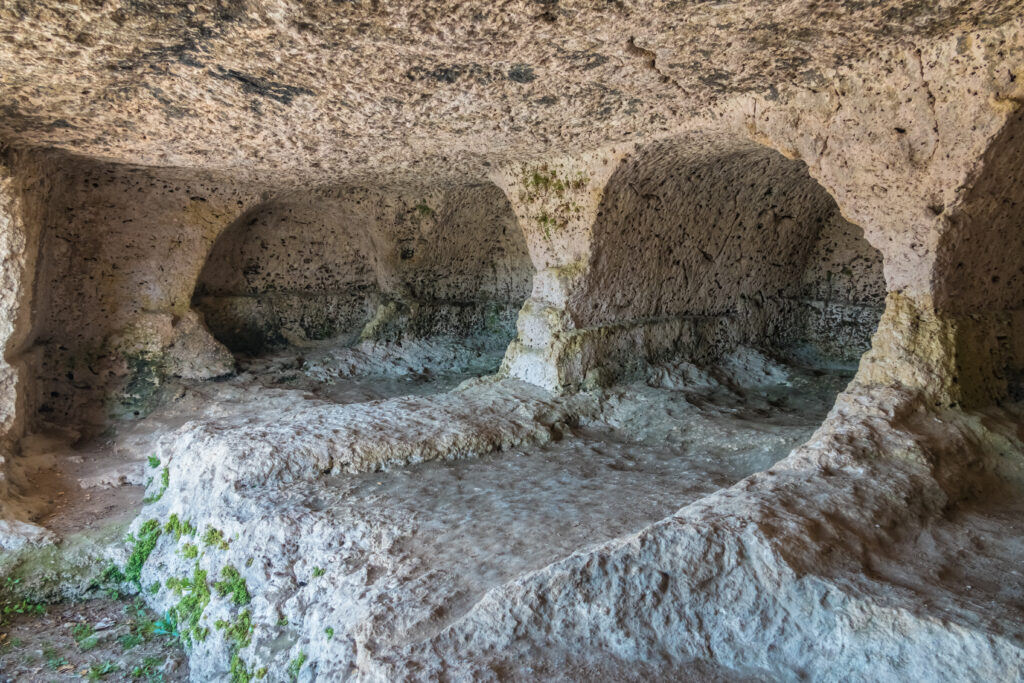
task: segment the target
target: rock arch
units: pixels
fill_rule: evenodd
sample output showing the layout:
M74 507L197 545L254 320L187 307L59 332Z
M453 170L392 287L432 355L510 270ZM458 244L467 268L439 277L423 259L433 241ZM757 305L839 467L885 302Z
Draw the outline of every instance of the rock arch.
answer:
M808 175L805 165L758 145L734 140L695 150L673 139L641 148L623 162L610 179L593 230L593 242L588 271L567 307L581 328L684 316L716 321L717 326L730 331L719 343L749 342L782 351L798 344L815 349L824 360L855 362L867 348L884 298L880 255L865 242L859 229L843 219L830 195ZM714 355L714 347L694 350L703 355Z
M202 312L204 319L214 336L232 351L253 353L287 342L286 334L316 340L361 327L365 322L372 295L378 290L373 258L374 250L365 231L367 219L357 206L279 199L260 204L242 215L217 238L197 280L191 306Z
M981 163L980 170L958 204L944 219L938 239L932 274L933 295L930 310L924 311L922 318L933 323L932 350L943 349L941 364L946 367L943 377L948 386L945 399L977 406L1010 397L1018 401L1024 392L1024 211L1024 112L1016 112L992 142Z
M574 161L560 160L504 172L505 190L520 207L519 214L540 274L519 323L520 336L506 360L509 373L551 388L570 390L588 381L611 382L629 375L646 363L678 355L705 362L740 343L759 345L813 363L853 365L865 350L882 309L884 290L881 255L866 243L859 228L843 218L830 194L810 177L805 165L738 135L722 134L713 137L688 135Z
M523 239L506 200L492 184L437 189L388 191L353 188L287 195L264 202L242 216L218 238L198 278L192 301L216 336L235 352L252 353L293 343L297 344L339 337L345 343L358 339L394 339L405 337L491 335L507 344L516 312L526 296L532 271Z
M37 395L31 420L41 427L50 422L78 430L84 437L104 430L111 419L140 417L155 408L173 378L204 379L232 372L232 356L207 333L190 306L191 289L212 240L241 212L258 200L258 192L220 177L121 167L70 157L56 166L54 184L62 190L51 197L49 217L40 227L40 257L35 275L37 292L29 353Z

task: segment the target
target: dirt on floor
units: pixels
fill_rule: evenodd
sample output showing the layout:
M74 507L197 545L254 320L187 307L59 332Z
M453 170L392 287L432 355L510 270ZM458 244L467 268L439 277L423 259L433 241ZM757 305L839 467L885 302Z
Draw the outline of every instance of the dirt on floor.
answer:
M21 605L22 614L10 614L0 628L0 682L99 681L186 681L189 673L187 658L171 629L139 599L96 599L83 602L40 606Z
M116 438L97 439L74 448L62 433L29 436L24 446L23 467L35 489L25 492L36 512L33 518L58 536L50 562L16 561L0 572L5 598L0 598L0 683L47 681L186 681L189 674L188 660L173 626L145 606L141 598L121 595L114 591L104 598L102 588L85 590L85 584L61 590L48 586L40 572L82 571L84 578L95 572L85 567L104 564L100 547L117 540L143 505L142 464L139 456L119 449ZM79 596L93 598L47 604L33 600L51 600L63 593L67 597Z

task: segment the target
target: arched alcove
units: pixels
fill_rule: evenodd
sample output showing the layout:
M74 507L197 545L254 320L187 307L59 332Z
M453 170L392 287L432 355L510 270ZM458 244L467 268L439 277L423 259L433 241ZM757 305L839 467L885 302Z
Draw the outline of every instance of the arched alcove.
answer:
M532 270L524 240L505 197L496 186L488 184L413 191L349 189L290 195L271 200L247 212L218 238L198 278L192 302L214 336L240 356L325 341L342 347L360 341L394 342L441 337L457 340L470 338L503 349L514 335L515 316L529 292Z
M739 140L703 142L668 140L642 147L624 161L609 180L593 231L593 247L585 277L569 302L569 311L578 327L587 328L624 324L635 325L680 318L692 319L703 333L688 341L684 353L700 360L710 359L737 343L756 346L804 364L851 367L867 348L883 307L885 292L881 255L865 241L859 228L843 219L831 196L809 176L805 165L767 148ZM662 346L654 355L680 352L679 344Z
M245 213L218 237L198 277L191 305L202 313L208 329L234 353L251 354L287 344L289 337L319 340L360 329L367 320L379 289L374 261L375 249L365 231L372 219L360 205L299 197L269 201Z

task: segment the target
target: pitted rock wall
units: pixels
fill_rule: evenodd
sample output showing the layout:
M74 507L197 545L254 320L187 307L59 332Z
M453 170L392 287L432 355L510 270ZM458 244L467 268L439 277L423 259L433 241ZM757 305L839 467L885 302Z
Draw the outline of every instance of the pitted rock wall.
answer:
M769 149L749 146L708 157L688 158L687 150L668 141L647 146L625 160L609 181L593 232L593 245L586 274L566 307L581 328L680 315L710 316L734 313L740 301L755 297L764 302L797 295L804 263L820 229L835 208L827 194L808 177L801 164L788 161Z
M627 150L613 148L574 159L508 168L500 179L517 212L540 272L519 321L519 337L506 356L506 368L512 375L555 389L570 390L592 380L604 384L636 373L644 364L678 356L706 363L739 344L751 344L801 357L804 362L850 365L867 349L881 311L885 292L881 255L864 240L860 230L842 218L831 196L807 174L807 167L730 130L711 128Z
M883 311L886 293L881 254L864 239L862 230L835 212L825 223L807 260L799 292L795 299L797 307L793 330L793 344L812 354L811 360L856 363L869 346Z
M983 167L956 211L950 216L948 228L944 232L936 254L937 268L945 277L937 283L936 304L945 310L961 315L986 311L1007 311L1024 309L1024 151L1024 111L1017 111L993 142L983 161Z
M0 549L17 546L26 539L41 537L40 531L22 523L28 511L14 495L24 482L12 459L20 452L19 442L29 424L27 406L32 405L36 391L25 353L31 329L35 288L34 276L42 227L51 215L51 202L60 196L60 188L53 183L54 159L49 155L33 155L0 146L0 483Z
M371 219L356 206L350 207L342 203L280 200L261 205L240 218L218 239L200 275L192 304L201 311L212 334L233 351L255 352L287 342L287 336L320 339L363 326L379 289L373 261L374 249L366 230Z
M144 415L157 403L170 376L198 379L231 373L234 359L209 334L189 305L195 281L213 239L257 198L259 194L211 176L147 171L64 158L51 181L63 191L51 200L47 222L42 226L35 315L29 352L38 396L34 409L38 421L49 421L67 427L99 428L110 418Z
M529 292L532 271L523 236L502 193L491 184L418 191L350 189L287 196L262 205L237 221L217 242L199 278L194 301L215 336L236 351L254 352L284 344L362 333L367 337L486 334L505 341L512 337L516 313Z
M811 174L834 196L843 214L864 228L866 239L883 254L888 294L886 311L870 352L860 364L861 381L920 392L925 401L937 405L980 406L1003 400L1014 390L1007 376L1019 362L1019 323L1015 309L993 310L1020 300L1014 275L1019 263L1014 198L1020 195L1014 180L1021 152L1016 136L1024 93L1024 44L1019 21L887 51L840 70L828 88L782 88L770 97L753 99L738 117L753 137L807 163Z
M809 176L803 164L785 159L771 150L738 140L690 148L669 140L646 147L626 159L610 180L593 231L593 250L585 277L567 308L581 328L678 316L732 318L738 341L778 348L799 344L811 345L824 357L854 361L868 348L885 294L881 255L864 240L860 230L843 219L829 194Z
M405 334L490 334L507 341L532 274L522 235L501 192L490 184L422 191L321 190L314 193L278 195L207 174L136 169L56 155L46 182L60 190L46 195L46 210L36 219L40 236L35 313L25 349L34 394L27 411L37 423L51 422L92 433L111 419L146 415L164 398L175 378L204 379L233 372L233 355L207 331L207 323L229 346L243 350L362 331L373 338L397 338Z

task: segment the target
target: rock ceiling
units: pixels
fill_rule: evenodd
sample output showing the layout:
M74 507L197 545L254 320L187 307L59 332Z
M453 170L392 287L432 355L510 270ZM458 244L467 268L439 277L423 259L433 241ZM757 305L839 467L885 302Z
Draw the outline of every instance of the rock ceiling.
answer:
M1021 15L1023 2L990 0L726 1L533 0L421 1L272 0L168 2L160 0L0 1L0 139L19 146L54 147L79 155L130 164L212 169L285 182L385 181L396 177L478 179L500 162L664 135L738 94L755 94L771 99L787 87L828 88L841 67L884 51L963 32L995 26Z

